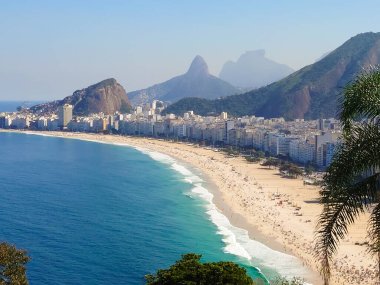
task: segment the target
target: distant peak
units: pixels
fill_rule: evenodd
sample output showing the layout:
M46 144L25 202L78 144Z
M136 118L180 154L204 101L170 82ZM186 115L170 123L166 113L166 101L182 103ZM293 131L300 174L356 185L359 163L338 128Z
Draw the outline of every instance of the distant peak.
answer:
M258 49L260 50L255 50L247 51L244 53L238 58L237 62L242 61L248 61L260 59L265 59L265 50L263 49Z
M247 51L242 55L244 56L255 56L264 57L265 55L265 50L263 49L258 49L260 50L255 50Z
M117 79L111 78L107 78L109 79L106 79L95 84L91 86L89 86L89 88L93 88L97 89L98 88L102 88L106 86L109 86L118 84L116 80Z
M98 84L102 84L107 85L117 84L117 83L116 79L112 78L107 78L109 79L106 79L98 83Z
M205 61L201 56L197 55L192 62L187 74L194 75L199 75L204 74L202 75L207 75L209 74L208 67L207 63Z

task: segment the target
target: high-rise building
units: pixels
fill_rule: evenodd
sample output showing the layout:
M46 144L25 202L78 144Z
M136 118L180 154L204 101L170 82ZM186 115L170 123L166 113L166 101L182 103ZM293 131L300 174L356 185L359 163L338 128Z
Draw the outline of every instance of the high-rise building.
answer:
M65 105L59 106L58 113L58 119L59 117L58 126L63 129L67 127L68 124L72 119L73 106L68 104L63 104Z
M227 143L228 143L229 139L229 130L233 129L235 126L235 122L233 120L229 120L224 122L224 142Z
M1 116L0 119L0 128L5 128L6 124L6 117L5 116Z

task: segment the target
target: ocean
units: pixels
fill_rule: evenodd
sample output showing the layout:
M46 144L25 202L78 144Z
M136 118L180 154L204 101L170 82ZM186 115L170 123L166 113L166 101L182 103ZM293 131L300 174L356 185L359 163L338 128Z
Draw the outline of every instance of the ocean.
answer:
M226 217L220 213L212 202L212 195L207 190L208 185L201 174L165 155L143 149L70 139L12 133L0 133L0 241L7 241L27 250L31 258L27 272L31 284L144 284L144 276L171 265L185 253L194 252L203 256L202 261L232 261L244 266L253 278L262 280L265 284L280 274L297 275L298 265L294 257L274 251L259 243L249 239L246 231L232 226Z
M30 107L34 105L42 103L42 101L0 101L0 112L15 112L19 106L28 107Z

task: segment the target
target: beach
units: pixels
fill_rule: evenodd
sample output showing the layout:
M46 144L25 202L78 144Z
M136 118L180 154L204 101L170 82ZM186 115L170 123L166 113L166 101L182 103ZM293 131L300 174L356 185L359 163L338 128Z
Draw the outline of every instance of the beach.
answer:
M54 132L37 132L43 134L61 137L117 144L124 144L140 148L148 149L168 155L198 170L204 174L213 186L209 189L214 196L214 202L218 208L230 221L233 225L248 230L250 238L258 241L275 250L295 256L300 259L302 263L310 269L310 273L306 281L313 284L323 284L318 272L318 264L313 255L315 228L322 206L318 203L319 187L304 184L302 179L291 179L282 177L277 169L270 169L254 163L248 163L243 157L231 157L213 150L183 143L163 141L163 140L107 135L80 133ZM369 254L365 245L367 222L369 213L361 216L357 222L349 228L349 234L341 243L333 263L331 284L377 284L376 279L377 270L376 259Z

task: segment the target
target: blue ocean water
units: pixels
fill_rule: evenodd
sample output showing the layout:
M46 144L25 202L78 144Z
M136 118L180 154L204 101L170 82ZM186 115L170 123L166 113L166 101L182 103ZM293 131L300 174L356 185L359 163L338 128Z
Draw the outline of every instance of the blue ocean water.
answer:
M30 107L37 104L42 103L42 101L27 101L29 102L23 101L0 101L0 112L15 112L19 106Z
M212 196L207 190L201 177L168 156L142 149L77 140L12 133L0 133L0 241L5 240L27 250L32 259L28 266L28 277L31 284L144 284L144 275L173 264L183 253L194 252L203 255L203 261L227 260L237 262L246 268L251 276L264 282L281 274L298 270L297 262L293 257L277 252L249 239L246 231L233 227L211 202Z

